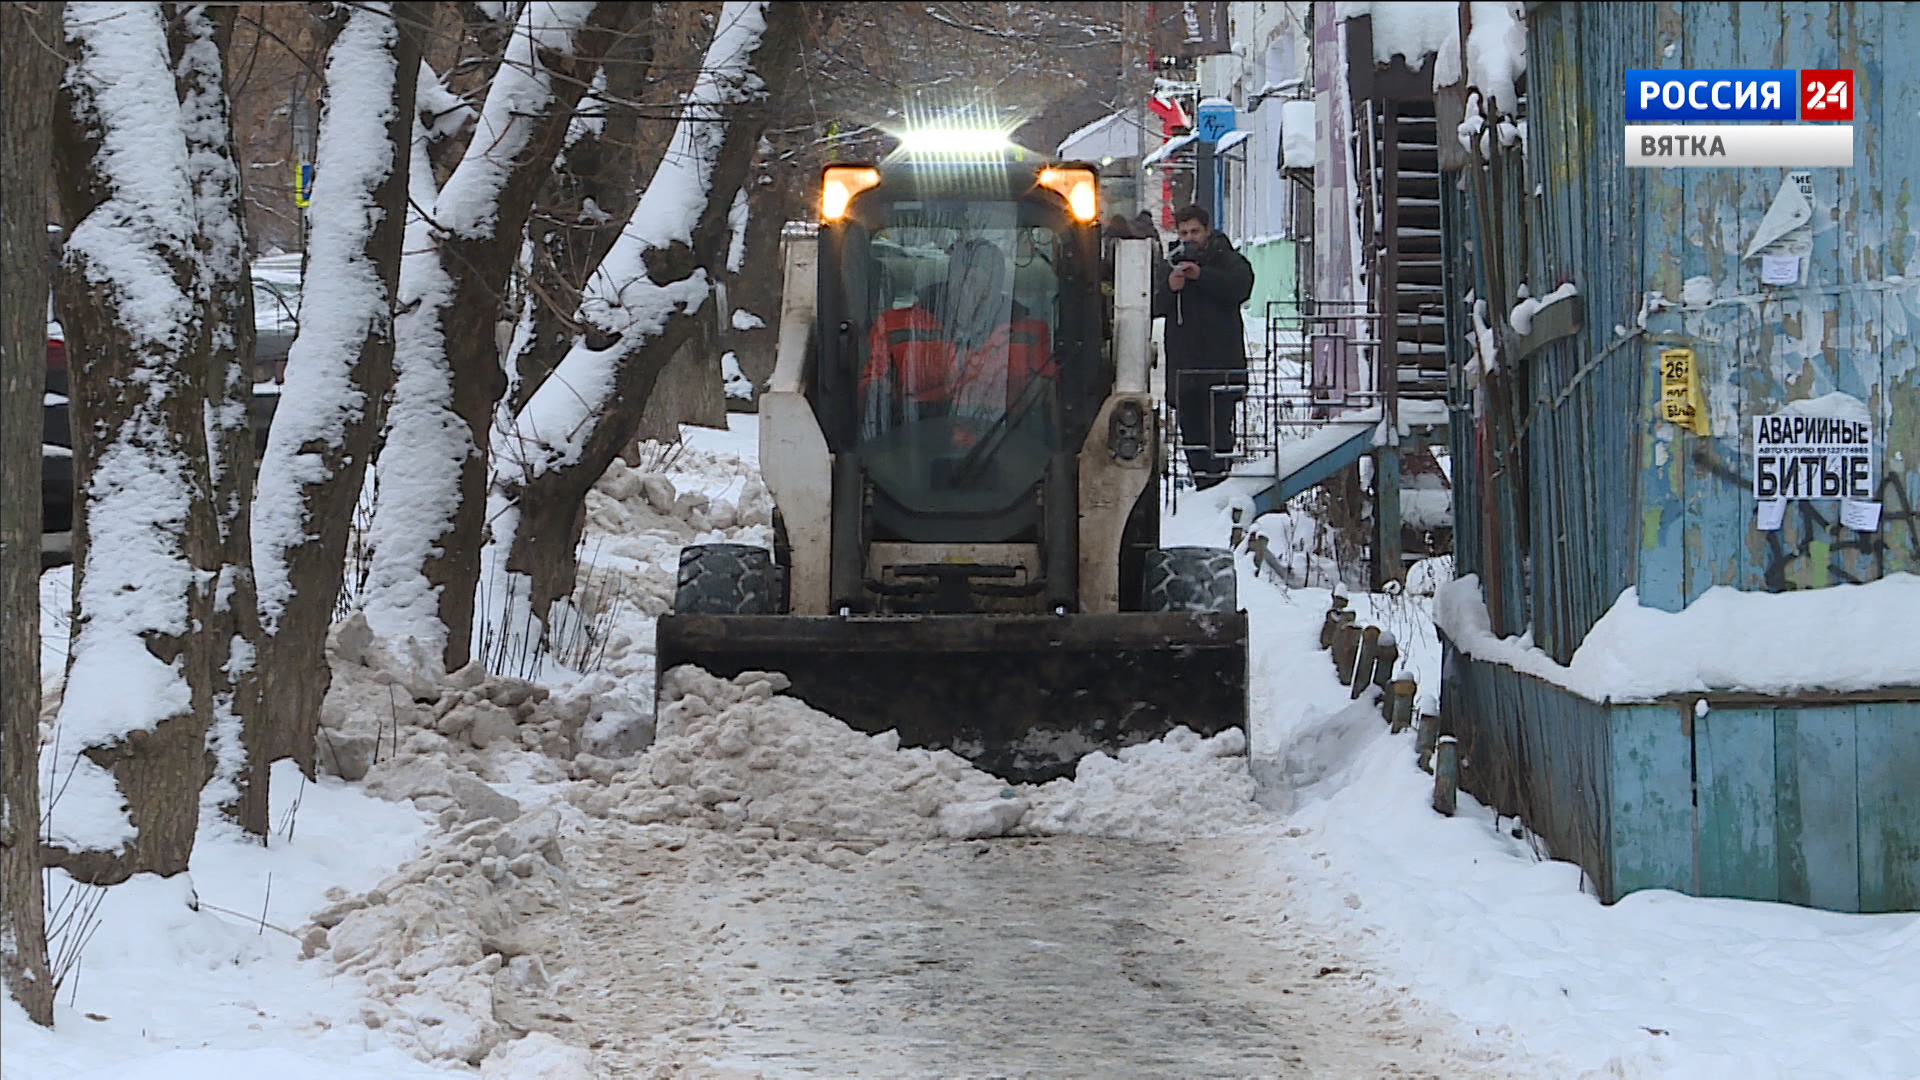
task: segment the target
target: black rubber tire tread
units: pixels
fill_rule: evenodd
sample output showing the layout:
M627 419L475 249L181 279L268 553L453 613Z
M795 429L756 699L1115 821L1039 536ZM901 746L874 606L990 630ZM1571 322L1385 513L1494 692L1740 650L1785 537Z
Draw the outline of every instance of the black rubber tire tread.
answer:
M686 546L681 551L673 610L675 614L753 615L776 613L776 576L771 552L759 546L736 544L699 544Z
M1131 511L1123 529L1119 561L1120 611L1145 611L1144 585L1146 556L1159 547L1161 522L1160 475L1156 472Z
M1237 575L1233 553L1227 549L1207 547L1160 548L1146 554L1144 589L1146 610L1158 612L1232 612L1237 610Z

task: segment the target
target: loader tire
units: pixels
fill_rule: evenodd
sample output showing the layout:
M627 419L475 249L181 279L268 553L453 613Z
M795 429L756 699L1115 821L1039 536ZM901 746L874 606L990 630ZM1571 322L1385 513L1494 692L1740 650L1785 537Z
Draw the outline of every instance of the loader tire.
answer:
M675 614L752 615L775 613L775 591L776 575L771 552L761 547L737 544L696 544L682 548L673 608Z
M1144 590L1147 610L1159 612L1232 612L1237 610L1237 578L1233 553L1227 549L1204 547L1177 547L1154 550L1146 554Z

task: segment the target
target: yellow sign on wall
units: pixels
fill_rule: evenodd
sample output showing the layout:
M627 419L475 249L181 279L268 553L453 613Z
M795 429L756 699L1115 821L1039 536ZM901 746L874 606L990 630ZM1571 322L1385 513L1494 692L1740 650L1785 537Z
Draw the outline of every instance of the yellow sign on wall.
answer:
M1700 383L1696 358L1692 349L1679 348L1663 350L1659 355L1661 384L1660 406L1662 419L1688 429L1697 435L1705 436L1711 434L1704 396Z

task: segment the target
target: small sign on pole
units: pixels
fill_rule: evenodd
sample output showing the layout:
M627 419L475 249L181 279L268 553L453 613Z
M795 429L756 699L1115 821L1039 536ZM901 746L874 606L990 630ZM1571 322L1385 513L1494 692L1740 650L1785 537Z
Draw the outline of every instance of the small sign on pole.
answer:
M310 207L314 170L313 165L309 163L297 163L294 172L294 201L297 208L304 209Z
M1210 99L1200 103L1196 110L1194 131L1201 142L1216 143L1236 129L1236 115L1232 103Z

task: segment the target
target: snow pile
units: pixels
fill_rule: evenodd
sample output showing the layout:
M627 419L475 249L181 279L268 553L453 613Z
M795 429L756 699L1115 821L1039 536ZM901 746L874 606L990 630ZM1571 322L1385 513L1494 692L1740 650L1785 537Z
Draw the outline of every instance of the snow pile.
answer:
M921 840L1064 834L1159 840L1222 833L1258 820L1244 734L1236 729L1205 739L1181 726L1161 740L1120 749L1117 757L1096 752L1080 760L1074 777L1036 786L1011 786L949 751L901 747L896 732L869 736L780 692L789 684L783 675L751 672L727 680L686 666L668 673L657 741L638 765L603 789L576 788L569 797L590 814L639 824L680 823L786 840L826 839Z
M755 830L768 838L921 840L1002 835L1014 826L1028 807L1014 789L950 752L900 748L897 733L867 736L779 691L789 685L784 675L750 672L726 681L689 666L667 672L656 742L639 765L603 790L576 789L569 795L589 813L639 824L677 822L730 831Z
M1850 691L1920 685L1920 652L1912 645L1920 620L1920 576L1898 572L1872 583L1772 594L1713 587L1677 614L1639 605L1636 589L1628 588L1588 634L1568 665L1562 666L1532 644L1530 636L1500 639L1491 630L1477 575L1464 576L1439 590L1434 619L1455 647L1478 659L1505 664L1559 685L1598 702L1646 701L1674 693L1733 691L1780 695L1812 690ZM1778 628L1783 632L1756 633L1755 628Z
M1254 802L1255 782L1248 768L1246 735L1236 727L1206 739L1180 726L1162 739L1120 749L1116 757L1098 751L1080 759L1073 780L1058 779L1029 790L1032 805L1022 823L1022 831L1034 834L1074 834L1152 841L1169 841L1199 835L1214 835L1257 823L1262 815Z
M429 827L421 813L371 798L335 779L304 783L292 761L273 766L270 816L276 830L264 845L221 823L203 826L193 851L190 873L164 879L145 873L98 893L55 870L46 874L50 907L91 893L100 897L97 932L76 919L54 928L54 950L86 941L57 1001L54 1029L34 1026L6 994L0 994L0 1076L25 1080L175 1080L180 1077L273 1077L277 1080L390 1080L447 1075L420 1064L361 1021L361 986L300 960L295 933L309 913L326 903L329 888L367 889L412 855Z
M556 812L548 809L522 815L518 803L471 776L446 770L441 787L471 822L439 839L430 852L363 894L330 896L334 902L316 912L301 936L304 956L326 955L339 970L362 978L370 995L359 1016L366 1028L385 1030L392 1041L425 1061L450 1060L479 1066L496 1047L531 1028L534 1020L510 1007L518 997L536 996L551 984L536 944L515 933L517 921L546 909L564 906L567 883Z
M612 686L590 680L584 688L557 700L548 688L515 678L492 676L476 661L449 675L438 674L437 661L414 641L399 651L374 636L363 614L357 613L334 629L330 642L331 686L322 708L316 751L321 770L348 780L366 779L380 766L398 768L425 756L450 755L459 760L497 748L523 748L559 762L569 762L583 749L596 749L583 731L612 713L640 711L635 702ZM562 777L556 766L552 779Z

